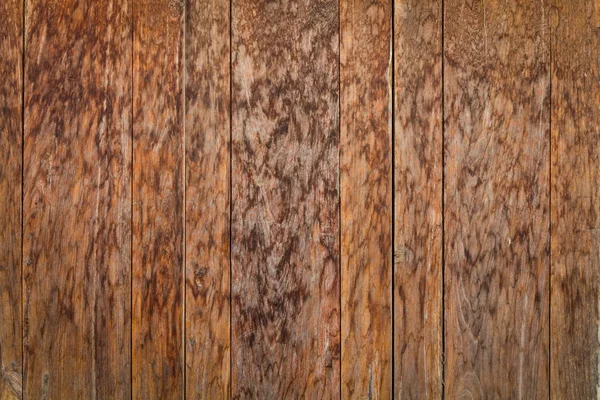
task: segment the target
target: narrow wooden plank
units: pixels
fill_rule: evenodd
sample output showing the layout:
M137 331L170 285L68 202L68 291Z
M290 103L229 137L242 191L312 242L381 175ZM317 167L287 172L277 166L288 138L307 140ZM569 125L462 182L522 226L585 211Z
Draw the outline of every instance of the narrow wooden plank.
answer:
M591 0L574 0L569 2L553 0L552 29L552 181L551 218L552 222L551 343L551 397L557 399L596 399L600 393L600 342L600 312L599 308L600 284L600 127L600 20L600 2Z
M301 0L292 5L264 0L233 0L232 7L233 114L232 161L232 389L234 398L339 398L340 379L339 200L338 190L339 98L339 5L337 0Z
M395 181L394 230L394 399L432 398L437 399L442 397L442 172L442 0L401 0L394 3L394 105L395 109L394 134L394 177Z
M133 83L134 87L133 166L133 293L132 351L133 399L169 399L182 398L184 391L183 303L184 267L184 126L183 1L173 0L136 0L134 7L134 48Z
M103 0L84 2L73 0L27 0L26 7L24 197L24 324L25 362L24 397L29 399L56 398L125 398L131 395L130 370L131 145L131 4L127 1Z
M341 192L341 313L342 358L341 362L342 398L376 398L387 399L391 398L392 358L392 301L391 297L392 277L392 226L391 71L392 8L389 0L350 0L340 2L340 16L341 38L340 48L341 144L340 174Z
M229 399L230 385L230 218L230 3L225 1L217 2L205 0L187 0L186 13L185 57L186 69L186 292L186 396L195 399Z
M549 145L550 99L548 6L539 0L469 2L465 0L445 0L444 110L445 114L445 289L446 358L445 389L447 398L509 398L540 399L548 397L549 385L549 320Z
M0 227L0 303L0 399L10 395L20 398L22 394L21 382L22 378L21 270L22 232L21 220L22 216L22 101L23 5L21 0L7 0L0 4L0 75L3 79L0 88Z

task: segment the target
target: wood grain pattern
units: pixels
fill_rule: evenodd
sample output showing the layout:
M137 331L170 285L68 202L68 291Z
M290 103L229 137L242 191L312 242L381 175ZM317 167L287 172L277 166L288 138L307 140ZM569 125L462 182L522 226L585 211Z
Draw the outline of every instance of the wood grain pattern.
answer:
M445 5L445 88L445 250L446 398L548 398L549 236L549 33L547 5L538 0L473 2L458 0L446 0Z
M186 397L197 399L223 399L229 397L230 387L230 215L230 10L229 2L216 2L205 0L187 0L186 13L186 190Z
M88 2L72 0L27 0L26 7L24 197L24 328L25 362L24 397L29 399L64 398L124 398L130 396L130 305L131 209L131 3L127 1L103 0Z
M340 57L341 157L340 161L341 205L341 313L342 358L341 362L342 398L360 398L387 399L391 398L392 358L392 308L391 304L392 270L392 247L391 130L391 68L392 10L390 1L349 0L340 2L340 24L341 30Z
M600 393L599 365L600 361L600 251L600 134L600 20L596 18L600 10L600 2L590 0L576 0L568 2L554 0L552 20L552 199L552 221L551 344L551 397L557 399L596 399Z
M338 74L339 60L339 5L337 0L301 0L291 4L258 0L233 0L232 7L233 114L232 151L232 389L234 398L339 398L340 375L339 244L338 146L339 142Z
M441 398L442 394L442 178L442 2L438 0L402 0L394 2L394 87L395 105L394 142L395 147L394 168L395 190L394 219L394 378L396 399Z
M134 142L133 183L133 318L132 326L133 358L133 399L169 399L182 398L184 391L183 301L184 269L184 67L183 51L184 3L178 0L136 0L134 8L134 61L133 70L134 92L133 107L134 117L133 138Z
M0 76L2 80L0 86L0 247L0 399L4 391L21 398L22 352L21 276L22 226L22 99L23 13L22 1L7 0L0 4Z

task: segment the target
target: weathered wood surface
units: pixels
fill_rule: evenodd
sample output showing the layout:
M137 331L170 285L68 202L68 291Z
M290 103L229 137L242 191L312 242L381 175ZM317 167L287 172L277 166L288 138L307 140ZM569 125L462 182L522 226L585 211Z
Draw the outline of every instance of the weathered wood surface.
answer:
M392 10L390 1L350 0L340 2L340 23L341 31L340 54L340 100L341 114L340 135L341 256L341 356L341 398L364 398L387 399L391 398L392 358L392 301L391 297L392 277L392 230L391 70Z
M223 399L229 397L230 385L230 169L230 2L216 2L204 0L187 0L186 13L186 84L186 243L186 397L197 399Z
M23 11L22 1L6 0L0 6L0 76L2 80L0 84L0 300L0 399L3 391L21 397L22 353L22 314L21 297L22 281L21 272L22 228L21 222L22 214L22 91Z
M232 113L232 352L232 393L234 398L340 398L340 324L338 152L339 136L338 81L339 53L339 5L337 0L302 0L289 6L268 1L234 0L232 4L232 54L233 70Z
M133 294L132 351L133 399L167 399L182 398L184 391L184 346L183 342L184 260L184 85L183 2L166 0L136 0L134 7L134 51L133 78L134 83L133 174Z
M394 2L394 97L395 116L394 127L394 174L395 184L394 217L394 397L398 399L441 398L442 388L442 171L442 2L438 0L403 0Z
M539 0L470 2L457 0L445 0L444 31L445 189L444 215L445 233L445 389L447 398L511 398L540 399L548 397L549 383L549 320L549 147L550 97L549 8Z
M600 286L600 54L600 1L578 0L567 2L554 0L552 19L552 182L551 217L552 221L551 342L551 399L597 399L599 394L600 332L599 290Z
M130 396L130 378L131 137L131 2L108 0L85 2L73 0L28 0L25 5L26 15L24 162L24 371L24 397L30 399L125 398Z

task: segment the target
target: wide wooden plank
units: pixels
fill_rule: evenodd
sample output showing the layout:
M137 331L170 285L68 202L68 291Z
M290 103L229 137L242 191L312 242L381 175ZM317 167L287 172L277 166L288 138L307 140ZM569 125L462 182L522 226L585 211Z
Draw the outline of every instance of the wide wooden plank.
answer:
M540 399L548 397L549 385L549 169L550 75L548 5L538 0L522 0L473 2L465 0L446 0L444 16L444 105L445 197L444 201L445 249L445 393L447 398L463 398Z
M131 1L104 0L85 2L74 0L27 0L26 5L24 197L24 375L24 397L30 399L53 398L125 398L130 396L130 355L131 161Z
M229 397L230 387L230 235L230 43L230 2L216 2L205 0L187 0L186 7L185 63L186 71L185 96L186 106L186 280L186 396L195 399L221 399Z
M293 5L265 0L232 0L232 60L233 64L232 125L232 393L234 398L339 398L340 381L339 200L338 190L339 98L339 5L337 0L300 0Z
M23 27L23 3L19 0L6 0L0 6L0 76L2 80L0 87L0 225L0 303L0 399L5 395L21 397L22 359L21 299L22 201L22 85Z
M395 195L394 202L394 399L441 398L442 392L442 176L442 0L402 0L394 2L394 154Z
M183 2L167 0L136 0L134 18L133 111L134 115L133 140L133 283L132 361L133 399L169 399L182 398L184 391L183 302L184 270L184 103Z
M392 278L392 213L391 84L392 6L389 0L349 0L340 2L340 25L341 31L340 54L340 105L341 109L340 138L341 256L341 351L342 398L390 398L392 387L392 300L391 296Z
M599 307L600 285L600 68L598 62L600 55L600 2L591 0L558 1L553 0L552 29L552 181L551 218L552 222L551 257L552 262L551 305L551 397L557 399L596 399L600 393L600 366L600 312Z

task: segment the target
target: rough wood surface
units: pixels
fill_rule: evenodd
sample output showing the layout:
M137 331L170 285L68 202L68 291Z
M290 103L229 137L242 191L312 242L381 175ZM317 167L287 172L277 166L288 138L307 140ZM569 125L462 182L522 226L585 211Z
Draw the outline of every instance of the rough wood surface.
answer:
M445 61L444 65L445 127L445 328L446 351L445 389L447 398L461 398L544 399L548 397L549 261L549 145L550 99L548 6L539 0L474 2L447 0L445 4Z
M184 3L178 0L136 0L134 7L134 63L133 68L134 96L133 213L133 361L133 399L169 399L182 398L184 391L183 301L184 271L184 115L183 15Z
M351 0L341 2L340 83L341 131L340 188L341 206L341 329L342 357L341 364L341 398L360 398L387 399L391 398L392 358L392 301L391 297L392 277L392 259L391 234L392 224L391 75L392 10L390 1Z
M339 5L337 0L302 0L290 5L262 0L234 0L232 4L232 59L233 63L232 222L232 390L234 398L339 398L340 377L339 242L338 145L339 141L338 108Z
M186 13L186 92L186 304L186 396L195 399L223 399L229 397L230 387L230 235L230 147L230 2L216 2L205 0L187 0Z
M442 389L442 174L442 0L402 0L395 2L394 19L394 97L395 116L394 131L394 176L395 182L394 215L394 382L396 399L441 398Z
M600 393L599 365L600 361L600 312L599 308L600 284L600 40L600 2L589 0L560 1L554 0L552 20L552 197L552 218L551 347L551 397L555 399L596 399Z
M1 382L7 382L4 377L11 376L18 377L18 383L14 389L8 384L4 386L20 397L22 366L22 334L21 275L22 227L21 223L22 213L22 97L23 5L21 0L7 0L0 4L0 91L0 387L4 387Z
M131 3L127 1L105 0L86 2L71 0L27 0L26 7L24 196L24 330L25 362L24 397L30 399L126 398L130 396L130 357L131 122Z

